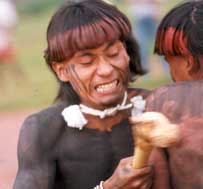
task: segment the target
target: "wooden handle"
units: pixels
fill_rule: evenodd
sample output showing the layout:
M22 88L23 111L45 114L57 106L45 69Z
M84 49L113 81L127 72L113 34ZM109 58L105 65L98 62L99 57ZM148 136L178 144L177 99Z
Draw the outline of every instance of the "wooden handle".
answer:
M148 143L144 141L141 138L137 138L137 142L134 152L133 160L132 164L133 168L137 169L145 167L147 165L148 159L152 150L152 146Z

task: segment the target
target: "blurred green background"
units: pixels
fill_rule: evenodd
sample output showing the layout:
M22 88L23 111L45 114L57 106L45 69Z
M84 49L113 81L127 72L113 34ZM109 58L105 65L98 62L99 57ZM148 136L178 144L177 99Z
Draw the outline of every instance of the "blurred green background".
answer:
M49 21L54 11L64 0L16 0L17 9L19 14L19 21L15 33L15 46L17 53L17 58L18 64L13 64L2 66L0 68L0 111L11 111L33 109L38 109L46 107L53 102L57 89L57 84L55 79L48 67L47 67L43 58L43 52L46 47L46 29ZM146 88L154 88L164 84L170 82L170 79L161 74L153 74L147 79L140 79L133 85ZM163 14L179 1L177 0L171 0L165 3L162 10ZM121 0L116 4L128 15L128 10Z

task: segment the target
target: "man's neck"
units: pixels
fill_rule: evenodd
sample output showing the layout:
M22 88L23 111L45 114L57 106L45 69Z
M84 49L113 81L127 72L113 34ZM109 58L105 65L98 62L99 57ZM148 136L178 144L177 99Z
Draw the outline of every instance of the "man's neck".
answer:
M84 114L85 117L88 121L87 125L85 127L92 129L95 129L101 131L111 131L113 127L122 121L122 120L127 119L130 115L130 109L126 110L125 110L117 112L114 116L109 116L102 119L100 117L91 115L89 114Z
M87 128L96 129L102 131L111 131L113 127L119 123L123 120L128 118L130 116L131 108L130 109L122 110L117 112L115 115L111 116L107 116L101 119L99 116L95 116L90 114L84 114L85 118L89 121L88 122L86 126ZM125 104L130 102L130 98L135 94L129 93L129 95L127 91L126 96L123 100ZM125 99L126 98L128 99Z

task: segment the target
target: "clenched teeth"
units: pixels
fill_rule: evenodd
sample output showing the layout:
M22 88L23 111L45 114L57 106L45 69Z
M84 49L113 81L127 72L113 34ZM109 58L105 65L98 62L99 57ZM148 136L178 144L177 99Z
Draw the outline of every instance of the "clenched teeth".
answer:
M107 90L115 88L117 85L117 80L115 81L110 83L97 86L96 90L99 92L103 92Z

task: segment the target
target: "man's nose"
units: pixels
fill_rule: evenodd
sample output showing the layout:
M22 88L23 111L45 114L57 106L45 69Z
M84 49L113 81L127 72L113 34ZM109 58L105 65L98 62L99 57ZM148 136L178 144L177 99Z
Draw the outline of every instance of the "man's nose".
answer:
M113 70L113 67L110 62L109 62L103 58L102 57L97 61L99 61L97 65L97 74L101 76L107 76L111 74Z

